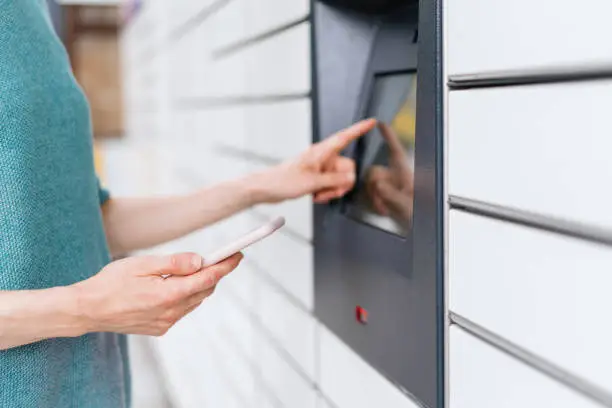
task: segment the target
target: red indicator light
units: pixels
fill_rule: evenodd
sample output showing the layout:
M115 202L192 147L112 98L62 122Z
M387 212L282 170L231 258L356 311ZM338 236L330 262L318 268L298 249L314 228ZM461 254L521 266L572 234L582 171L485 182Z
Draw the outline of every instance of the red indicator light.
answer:
M356 306L355 313L356 319L359 323L363 324L367 324L368 320L368 314L367 310L366 310L360 306Z

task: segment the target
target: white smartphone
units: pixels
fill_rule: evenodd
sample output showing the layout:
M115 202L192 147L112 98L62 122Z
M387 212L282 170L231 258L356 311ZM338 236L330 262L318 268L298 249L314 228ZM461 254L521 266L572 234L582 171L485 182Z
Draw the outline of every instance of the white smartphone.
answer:
M226 259L250 246L259 241L271 235L285 225L285 220L283 217L279 217L244 235L232 243L221 248L203 257L204 260L203 267L208 267L216 264Z

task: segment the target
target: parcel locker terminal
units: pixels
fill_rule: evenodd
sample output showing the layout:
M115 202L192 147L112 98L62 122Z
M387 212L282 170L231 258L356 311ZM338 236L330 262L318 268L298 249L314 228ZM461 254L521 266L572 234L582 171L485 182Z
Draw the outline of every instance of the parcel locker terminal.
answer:
M357 181L355 189L338 203L315 207L315 313L323 323L366 360L409 395L429 407L443 406L444 394L443 230L442 157L442 90L440 55L441 38L438 1L425 1L328 0L313 3L314 107L315 138L342 128L345 124L367 117L377 117L380 125L349 148L345 154L355 159L357 166Z

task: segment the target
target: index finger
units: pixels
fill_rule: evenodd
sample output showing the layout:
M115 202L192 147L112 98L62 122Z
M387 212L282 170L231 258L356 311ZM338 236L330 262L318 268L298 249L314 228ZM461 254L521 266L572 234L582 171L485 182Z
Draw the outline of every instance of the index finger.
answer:
M363 120L345 129L340 131L319 143L319 148L323 157L328 157L335 154L339 154L343 150L351 143L367 133L373 129L377 123L377 119L369 119Z

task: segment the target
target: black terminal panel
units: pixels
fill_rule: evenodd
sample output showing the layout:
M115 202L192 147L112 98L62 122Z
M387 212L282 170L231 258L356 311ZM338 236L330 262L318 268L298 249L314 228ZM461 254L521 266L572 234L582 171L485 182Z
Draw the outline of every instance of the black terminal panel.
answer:
M362 118L377 117L379 126L350 147L345 154L355 159L357 166L357 181L354 190L340 201L324 206L315 206L315 313L324 324L379 371L412 398L427 407L442 407L444 398L444 363L443 214L444 208L442 184L442 90L440 6L438 1L382 0L325 0L313 2L313 93L315 142Z

